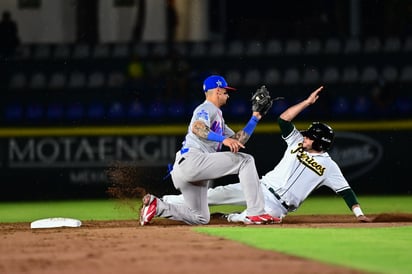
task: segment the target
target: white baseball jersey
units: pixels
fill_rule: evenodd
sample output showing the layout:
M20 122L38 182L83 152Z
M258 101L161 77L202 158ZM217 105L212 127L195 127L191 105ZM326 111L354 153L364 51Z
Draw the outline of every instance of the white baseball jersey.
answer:
M261 178L262 184L273 189L290 208L289 211L292 211L299 207L312 191L322 186L327 186L336 192L351 188L336 163L327 152L319 153L310 153L303 151L302 147L303 136L295 127L294 130L284 139L288 145L283 157L276 167Z

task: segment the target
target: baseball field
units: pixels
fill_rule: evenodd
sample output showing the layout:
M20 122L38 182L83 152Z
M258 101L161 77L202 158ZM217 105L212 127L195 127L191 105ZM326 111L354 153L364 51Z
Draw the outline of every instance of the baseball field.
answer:
M410 196L375 196L359 197L366 214L373 219L373 223L358 223L340 197L315 197L308 199L298 212L288 215L281 224L248 226L241 224L226 223L217 212L228 212L242 210L237 206L216 206L211 208L213 217L209 226L188 226L179 222L156 218L149 226L139 227L137 220L139 201L129 200L50 201L44 202L0 202L0 273L213 273L261 273L265 272L282 273L412 273L412 200ZM35 220L49 217L63 217L80 219L82 224L79 228L67 227L31 229L29 224Z

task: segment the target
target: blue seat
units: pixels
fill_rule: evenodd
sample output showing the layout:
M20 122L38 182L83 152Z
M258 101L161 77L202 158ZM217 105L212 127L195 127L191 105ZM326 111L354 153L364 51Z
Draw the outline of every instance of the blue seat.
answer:
M339 96L335 98L335 99L332 103L332 111L335 115L342 116L340 115L345 115L351 112L351 104L349 101L349 99L343 96Z
M95 120L103 120L105 115L105 107L103 103L99 102L94 102L90 103L87 109L87 113L86 114L88 119Z
M40 120L42 117L43 119L44 111L43 107L41 104L37 103L30 104L32 105L27 106L26 113L26 118L29 120Z
M166 107L164 103L162 101L158 100L153 102L149 105L148 115L152 118L158 118L164 116L166 113Z
M65 115L68 120L79 120L84 118L84 112L85 114L84 106L80 103L76 102L69 105L68 105L66 110Z
M186 116L185 107L184 103L180 101L176 101L169 103L167 109L169 118L170 117L178 118L180 117L184 117Z
M46 111L46 117L50 120L56 120L60 119L64 117L64 108L61 104L57 103L53 103L49 105L48 104Z
M144 115L145 117L145 112L144 105L139 101L133 101L129 106L127 112L128 118L134 119L143 117Z
M120 102L117 101L113 102L108 106L107 113L107 117L112 120L114 120L121 119L125 117L125 109L124 105Z
M22 120L24 117L24 109L22 105L21 104L13 103L11 104L6 106L5 109L4 116L7 122L8 121L12 121L10 122L18 121Z

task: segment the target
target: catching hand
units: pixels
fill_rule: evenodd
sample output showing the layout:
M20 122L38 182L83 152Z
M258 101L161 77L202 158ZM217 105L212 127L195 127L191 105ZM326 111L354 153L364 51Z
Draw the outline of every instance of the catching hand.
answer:
M272 106L274 100L271 97L265 85L262 86L256 90L251 99L252 105L252 111L255 112L259 112L262 116L266 115L269 110Z

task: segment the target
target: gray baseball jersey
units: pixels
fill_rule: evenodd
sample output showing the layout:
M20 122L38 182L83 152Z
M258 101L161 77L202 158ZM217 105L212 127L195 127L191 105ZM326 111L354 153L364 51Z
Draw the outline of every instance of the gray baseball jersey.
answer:
M281 160L275 168L264 175L260 180L265 201L265 211L274 216L285 216L288 212L295 211L314 190L322 186L326 186L337 192L351 188L335 161L331 158L327 152L319 153L309 153L302 150L301 145L303 138L302 134L295 128L284 140L287 142L287 148ZM209 204L233 204L244 205L244 200L242 186L238 183L209 189L208 194L208 200ZM168 202L178 204L182 202L182 197L174 195L167 195L162 198ZM231 221L242 221L246 217L244 212L240 214L235 214L231 216Z
M234 135L234 131L227 127L223 118L221 110L209 101L205 101L195 109L181 150L177 152L171 175L174 186L182 192L183 203L177 204L172 204L160 199L158 203L157 216L183 221L189 224L207 224L210 220L210 213L208 205L207 194L209 186L209 181L224 176L234 174L238 174L240 184L243 191L243 198L247 207L245 215L252 216L264 214L264 198L254 160L253 156L241 152L235 153L228 151L220 152L223 143L221 143L200 138L191 132L192 125L195 121L200 120L204 122L214 133L228 137Z

